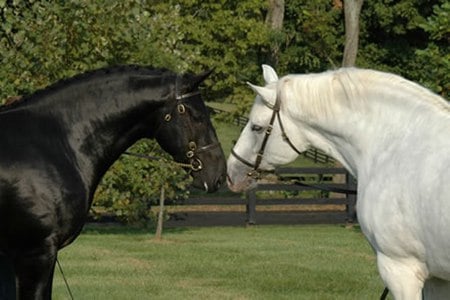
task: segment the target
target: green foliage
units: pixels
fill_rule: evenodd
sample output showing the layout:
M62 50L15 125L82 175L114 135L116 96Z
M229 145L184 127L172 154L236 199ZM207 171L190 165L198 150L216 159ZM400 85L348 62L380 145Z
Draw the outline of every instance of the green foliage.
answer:
M242 95L248 96L252 93L246 88L244 82L259 75L258 56L263 45L267 43L268 37L263 20L264 2L254 0L236 1L194 1L190 0L176 1L145 1L133 0L122 2L101 0L99 1L73 1L51 2L38 1L5 3L0 1L0 16L2 20L0 27L0 55L2 59L0 101L10 96L30 93L55 81L91 69L112 64L135 63L164 67L180 72L198 72L213 68L215 71L211 79L206 82L209 87L206 97L234 102L240 101Z
M450 90L450 52L449 48L450 36L450 2L445 1L440 5L433 5L433 14L423 21L418 24L425 32L429 34L430 41L425 49L418 49L415 51L420 67L422 67L422 72L418 74L418 81L423 82L433 90L439 93L448 99Z
M206 93L208 98L227 100L232 103L241 103L243 99L249 99L250 92L245 85L245 81L259 74L259 66L255 64L262 47L268 42L268 34L263 19L262 11L266 4L261 1L250 0L242 1L222 1L218 2L214 0L202 1L184 0L180 1L172 1L159 5L170 11L179 11L179 18L173 18L172 22L178 23L179 42L175 44L180 54L180 59L186 64L192 66L205 66L202 68L213 68L215 72L211 80L215 84L210 84Z
M233 1L229 0L127 1L98 0L46 1L35 0L23 1L0 1L0 56L2 66L0 70L0 103L10 96L28 94L58 80L88 70L108 65L132 63L168 68L178 72L197 72L213 68L216 72L206 81L205 98L234 104L237 109L229 114L236 116L245 114L255 97L245 84L246 80L257 83L261 80L261 64L266 62L272 45L280 45L279 65L275 67L280 74L316 72L340 66L344 44L344 16L341 1L319 0L315 1L301 0L285 1L285 16L283 30L270 31L265 23L268 2L255 0ZM449 17L450 4L445 0L393 0L367 1L362 6L360 45L357 62L358 66L394 72L418 82L447 97L450 88ZM161 174L146 181L143 174L135 169L136 159L123 158L112 169L103 182L97 194L102 203L118 209L125 219L136 220L140 218L131 213L147 207L142 198L157 199L158 183L152 182L153 178L167 178L159 163L139 162L139 167L153 174ZM128 213L124 207L133 207ZM148 186L156 186L150 192ZM115 200L109 203L107 197Z
M135 9L139 6L140 1L129 1L117 3L104 0L102 1L67 1L62 2L32 1L28 2L23 1L1 7L3 21L0 32L0 40L2 63L2 68L0 72L0 83L6 88L1 91L0 98L15 95L26 94L43 87L57 80L91 69L107 65L128 62L132 60L134 47L140 37L137 27L149 25Z
M358 54L357 64L361 66L383 70L399 74L424 85L443 96L448 98L449 86L450 55L448 46L449 38L449 30L448 23L449 5L447 0L404 0L398 1L384 0L382 1L365 1L361 13L361 27L360 48Z
M285 22L283 32L285 39L284 48L281 55L279 69L281 73L304 73L321 71L339 66L342 59L343 43L344 42L343 13L341 8L333 5L327 0L310 1L304 0L298 0L296 1L286 1Z
M161 187L165 189L165 197L173 201L180 201L188 196L188 192L187 188L191 181L190 177L177 165L173 161L167 154L160 149L156 142L143 140L130 148L130 152L149 155L157 159L148 159L124 155L115 163L105 175L96 192L93 207L94 211L106 211L114 214L122 221L129 224L147 225L151 225L154 220L154 216L150 210L151 206L159 202Z

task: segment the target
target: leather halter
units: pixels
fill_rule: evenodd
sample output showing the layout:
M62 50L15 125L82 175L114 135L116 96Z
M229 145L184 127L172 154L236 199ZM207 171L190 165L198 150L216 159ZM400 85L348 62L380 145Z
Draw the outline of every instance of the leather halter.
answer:
M189 163L185 163L175 162L180 166L188 168L195 172L199 171L203 169L203 163L201 159L197 156L198 154L221 146L219 142L208 144L204 146L198 147L194 141L189 141L187 147L189 149L186 153L186 157L189 159ZM175 107L179 115L186 113L186 109L183 103L182 104L183 100L188 99L200 94L200 91L195 91L188 93L179 95L177 94L175 98L176 99L176 103L174 107L171 111L164 116L164 121L169 123L172 119L172 114L175 110Z
M301 153L290 140L285 131L280 115L280 110L281 102L278 96L274 105L272 105L264 101L264 104L273 111L269 124L265 131L265 135L262 142L261 146L257 154L256 161L252 163L245 159L241 156L236 153L232 147L231 154L238 160L242 163L254 169L247 173L247 176L257 179L259 179L262 173L271 171L261 169L259 168L263 158L265 149L267 145L268 140L272 132L273 126L275 122L275 119L278 119L278 123L280 127L283 140L297 153L300 155Z

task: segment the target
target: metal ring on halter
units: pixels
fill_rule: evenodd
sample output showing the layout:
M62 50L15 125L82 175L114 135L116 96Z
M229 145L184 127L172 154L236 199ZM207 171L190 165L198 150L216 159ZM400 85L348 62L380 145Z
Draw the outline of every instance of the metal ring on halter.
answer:
M194 172L199 171L203 168L203 164L201 160L197 158L193 158L190 163L191 164L191 168Z
M188 147L191 151L195 151L197 148L197 146L195 142L192 141L188 143Z
M178 104L177 107L178 113L183 114L186 112L186 109L184 105L182 104Z

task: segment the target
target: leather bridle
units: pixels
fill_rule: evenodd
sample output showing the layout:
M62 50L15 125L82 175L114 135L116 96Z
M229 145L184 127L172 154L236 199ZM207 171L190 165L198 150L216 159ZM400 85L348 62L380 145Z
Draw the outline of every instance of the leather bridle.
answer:
M189 162L190 163L184 163L176 162L176 164L190 169L195 172L199 171L203 169L203 164L202 160L198 156L198 154L204 152L209 151L220 146L219 142L209 144L199 147L194 141L190 140L188 143L187 148L188 150L185 155ZM193 92L187 93L180 95L176 95L175 99L176 101L174 108L171 109L170 112L164 115L164 121L169 123L172 119L172 114L176 111L179 115L183 115L187 112L185 106L183 102L195 96L200 94L200 91L195 91Z
M267 145L268 140L272 132L273 126L275 122L275 119L278 119L278 123L280 127L281 133L283 139L296 153L301 154L301 153L295 146L291 141L287 135L282 122L280 115L280 110L281 102L278 96L274 105L272 105L264 100L263 103L273 111L268 127L266 128L264 137L256 158L255 162L253 164L236 153L236 152L232 147L231 154L239 161L247 166L251 167L253 169L247 173L247 176L257 179L261 178L262 173L272 172L271 171L260 169L260 165L262 161L264 154L265 149Z
M187 148L188 150L185 155L189 162L189 163L174 162L174 164L178 165L184 168L189 168L191 171L196 172L202 170L204 165L202 161L198 156L199 153L205 152L221 146L220 142L208 144L204 146L198 147L194 141L190 140L188 143ZM172 114L176 111L180 116L186 113L186 109L183 103L186 100L200 94L200 90L192 92L180 95L176 95L175 99L175 103L174 107L169 111L171 112L165 114L163 118L166 123L171 122L172 118ZM128 152L127 150L124 154L132 156L146 159L151 160L161 160L161 158L144 154ZM164 123L160 123L160 124L155 131L155 135L159 131L161 127Z

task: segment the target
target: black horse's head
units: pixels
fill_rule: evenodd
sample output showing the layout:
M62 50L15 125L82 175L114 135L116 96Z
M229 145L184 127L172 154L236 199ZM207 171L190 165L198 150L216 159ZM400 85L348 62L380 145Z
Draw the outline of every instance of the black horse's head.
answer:
M162 120L155 136L158 142L164 150L174 157L177 162L185 164L185 167L189 169L194 180L192 186L211 192L216 191L224 182L226 175L226 162L223 151L218 140L215 130L210 120L209 112L202 99L198 86L211 72L206 72L199 75L195 75L187 74L176 78L171 94L161 111L161 116Z

